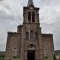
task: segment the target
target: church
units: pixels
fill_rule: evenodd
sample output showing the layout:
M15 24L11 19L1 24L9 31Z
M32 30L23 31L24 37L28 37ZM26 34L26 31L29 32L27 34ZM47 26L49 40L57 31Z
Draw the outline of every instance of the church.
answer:
M33 0L28 0L28 2L27 6L23 7L23 13L22 11L23 15L23 25L21 25L17 26L17 32L8 32L7 41L6 45L5 60L9 60L9 58L20 58L20 60L43 60L48 58L52 58L53 60L54 52L54 45L53 38L53 34L45 34L41 32L41 29L39 19L39 8L34 6Z

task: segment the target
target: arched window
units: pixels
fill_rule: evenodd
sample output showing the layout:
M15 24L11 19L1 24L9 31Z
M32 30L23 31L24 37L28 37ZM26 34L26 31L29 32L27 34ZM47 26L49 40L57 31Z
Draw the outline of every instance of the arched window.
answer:
M31 21L31 12L28 12L28 19L30 23Z
M38 34L39 33L35 32L35 39L38 39Z
M30 34L30 39L33 39L33 31L31 29Z
M26 39L29 39L29 34L30 33L26 32Z
M32 22L35 22L35 12L32 12Z

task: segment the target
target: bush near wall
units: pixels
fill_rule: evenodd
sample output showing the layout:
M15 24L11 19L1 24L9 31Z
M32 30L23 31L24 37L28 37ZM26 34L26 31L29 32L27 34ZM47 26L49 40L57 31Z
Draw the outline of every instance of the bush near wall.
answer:
M11 58L7 60L21 60L18 58L13 58L11 59Z
M0 54L0 60L4 60L5 57L4 54Z
M0 60L4 60L4 58L0 58Z

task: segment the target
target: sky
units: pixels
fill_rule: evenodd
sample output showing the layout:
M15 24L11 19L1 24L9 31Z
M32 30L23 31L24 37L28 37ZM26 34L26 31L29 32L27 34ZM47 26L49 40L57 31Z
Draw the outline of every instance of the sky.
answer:
M23 6L27 6L28 2L28 0L1 0L0 3L0 51L5 51L6 46L7 38L8 33L6 33L10 31L11 32L16 32L17 30L17 26L23 23ZM42 33L50 34L49 33L53 34L54 45L54 49L56 50L60 50L60 0L33 0L34 2L35 7L39 7L40 8L39 12L40 16L39 14L40 23L40 26L42 27L41 31L42 29Z

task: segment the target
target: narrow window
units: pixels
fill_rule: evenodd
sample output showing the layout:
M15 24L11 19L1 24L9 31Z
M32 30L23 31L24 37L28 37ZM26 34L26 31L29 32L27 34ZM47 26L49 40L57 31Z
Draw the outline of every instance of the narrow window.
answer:
M26 39L29 39L29 34L30 33L26 32Z
M35 22L35 12L32 12L32 22Z
M47 49L44 49L45 58L47 59L48 58L47 55Z
M28 12L28 19L30 23L31 21L31 12Z
M35 39L38 39L38 34L39 33L35 32Z
M14 54L13 57L17 57L17 49L15 47L13 50Z
M31 29L30 34L30 39L33 39L33 31Z

